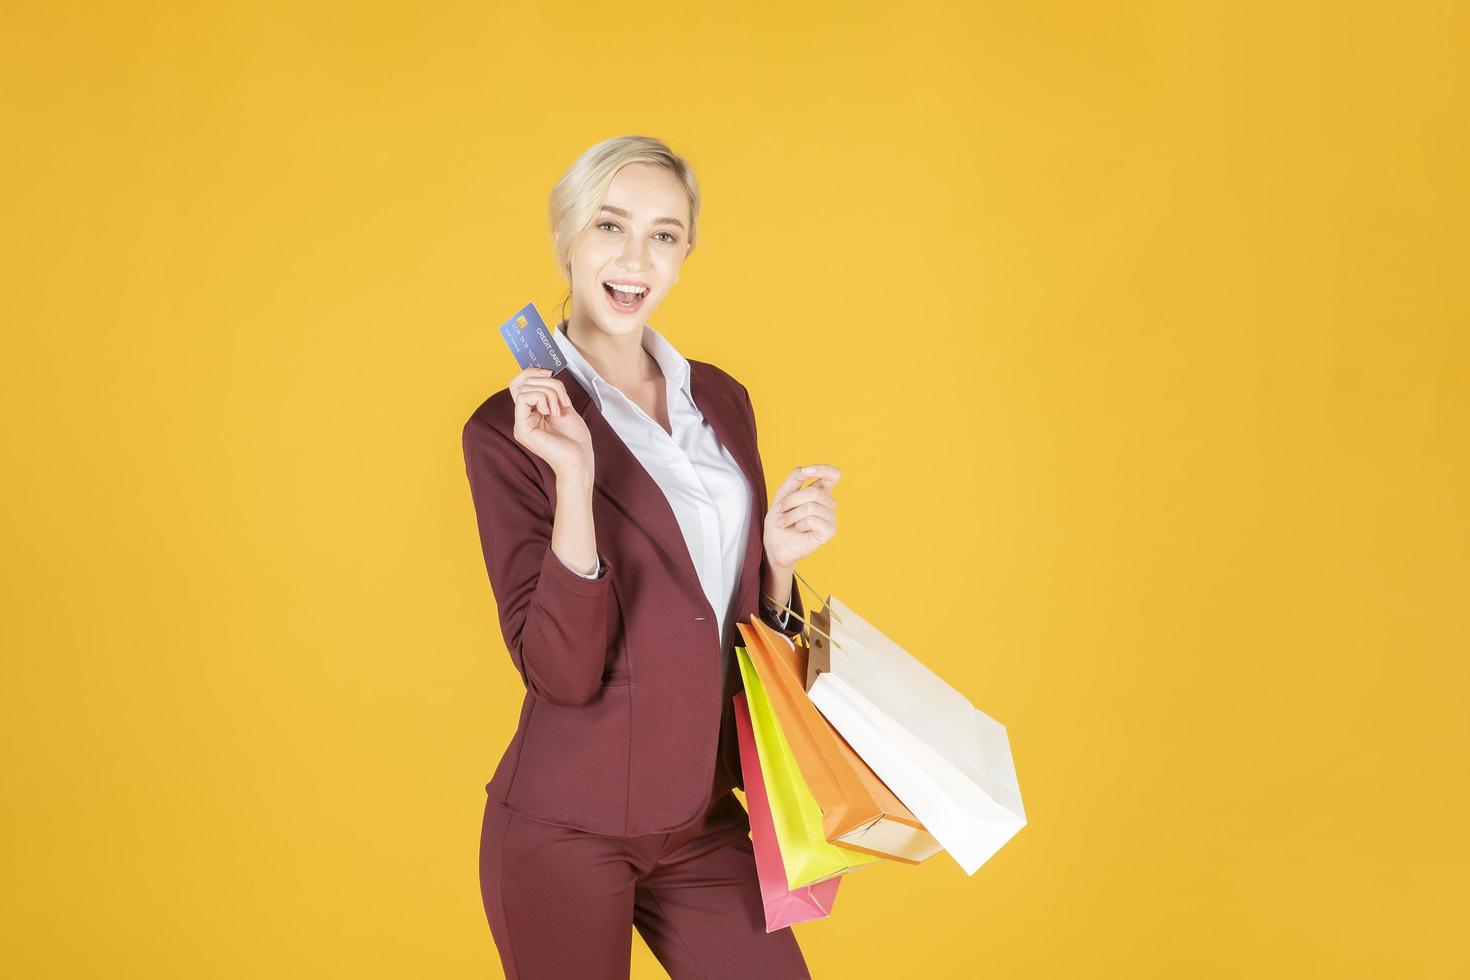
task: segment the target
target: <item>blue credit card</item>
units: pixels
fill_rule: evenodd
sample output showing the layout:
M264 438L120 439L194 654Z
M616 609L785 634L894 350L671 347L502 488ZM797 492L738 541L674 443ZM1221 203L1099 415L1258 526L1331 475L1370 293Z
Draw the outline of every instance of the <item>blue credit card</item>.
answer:
M522 369L533 367L546 368L556 373L566 366L566 361L533 303L524 307L502 326L500 332Z

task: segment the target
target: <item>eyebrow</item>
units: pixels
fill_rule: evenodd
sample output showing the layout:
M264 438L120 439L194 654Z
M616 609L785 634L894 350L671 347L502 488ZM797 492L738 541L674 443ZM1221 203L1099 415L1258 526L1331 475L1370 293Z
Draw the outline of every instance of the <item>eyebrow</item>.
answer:
M621 208L604 204L600 210L609 211L626 219L631 219L631 212ZM661 217L654 219L653 224L667 223L676 225L682 230L684 226L683 222L676 218L670 217Z

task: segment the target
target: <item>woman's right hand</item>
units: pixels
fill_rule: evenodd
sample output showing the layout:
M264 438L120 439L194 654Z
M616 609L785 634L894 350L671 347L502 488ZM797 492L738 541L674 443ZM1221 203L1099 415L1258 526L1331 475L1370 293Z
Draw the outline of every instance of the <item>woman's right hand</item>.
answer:
M518 443L545 461L557 476L591 474L593 470L593 450L589 431L583 419L573 408L562 381L554 377L548 368L528 367L516 374L508 385L515 403L514 437Z

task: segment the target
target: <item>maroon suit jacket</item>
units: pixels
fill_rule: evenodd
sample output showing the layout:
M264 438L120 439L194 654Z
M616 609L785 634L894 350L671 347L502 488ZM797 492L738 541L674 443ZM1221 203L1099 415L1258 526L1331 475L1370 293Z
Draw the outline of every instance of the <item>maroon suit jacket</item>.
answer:
M583 579L562 564L550 546L556 494L556 478L547 464L513 438L514 402L508 387L488 397L464 424L463 449L482 548L506 647L526 689L516 732L485 790L508 808L545 822L619 837L683 830L702 815L713 796L743 785L731 698L743 687L731 647L720 649L717 619L701 586L677 519L661 488L601 414L593 398L568 370L557 375L589 430L595 456L594 518L597 549L606 569L599 579ZM768 503L751 399L745 386L713 364L690 359L690 390L701 413L742 468L752 487L755 504L732 614L739 621L757 613L773 628L792 637L803 627L797 616L783 630L759 600L764 571L763 522ZM805 614L794 580L790 608Z

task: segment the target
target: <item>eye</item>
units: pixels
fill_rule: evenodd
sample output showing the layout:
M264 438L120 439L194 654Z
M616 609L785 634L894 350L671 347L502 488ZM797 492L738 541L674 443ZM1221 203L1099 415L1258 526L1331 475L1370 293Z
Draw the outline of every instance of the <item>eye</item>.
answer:
M666 240L670 243L677 243L678 239L673 233L664 232L660 232L656 234L664 235L668 236Z
M615 228L617 227L615 223L611 221L601 221L595 226L600 229L606 226L611 226Z

